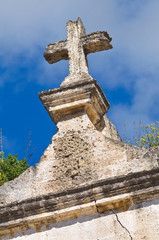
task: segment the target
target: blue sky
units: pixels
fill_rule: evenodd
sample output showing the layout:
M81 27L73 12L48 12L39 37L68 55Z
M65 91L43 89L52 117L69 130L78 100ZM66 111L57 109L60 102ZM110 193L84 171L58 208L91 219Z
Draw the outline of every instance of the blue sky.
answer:
M67 38L66 23L69 20L75 20L80 16L88 33L102 30L106 30L112 38L113 49L88 55L89 73L96 79L104 91L111 105L107 115L116 126L121 136L123 136L123 126L125 120L126 126L126 135L128 139L132 134L133 122L139 123L139 119L145 124L149 124L159 120L159 29L158 25L159 21L159 0L153 0L82 0L78 1L74 0L60 0L56 1L52 0L1 0L0 3L0 108L0 126L3 132L3 148L6 156L9 153L18 154L20 160L23 156L24 149L30 130L31 132L31 146L37 148L32 158L31 164L39 161L42 154L51 141L52 136L56 133L56 127L41 103L38 97L38 92L51 89L59 86L63 80L68 74L68 61L62 61L52 65L48 64L42 56L46 46L50 43L65 39Z

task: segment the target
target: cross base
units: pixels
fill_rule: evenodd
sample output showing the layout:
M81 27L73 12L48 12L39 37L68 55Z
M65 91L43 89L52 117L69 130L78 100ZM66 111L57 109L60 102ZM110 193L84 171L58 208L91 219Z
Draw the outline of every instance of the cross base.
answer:
M69 74L63 81L60 86L60 87L65 88L81 84L87 82L92 82L93 78L88 74L83 72L82 73L76 74Z
M103 116L108 110L110 106L109 103L100 87L96 82L94 79L91 81L74 86L66 88L53 89L48 91L44 91L38 94L41 101L45 107L54 123L57 124L64 116L74 114L79 112L85 110L88 116L92 123L96 126L101 120Z

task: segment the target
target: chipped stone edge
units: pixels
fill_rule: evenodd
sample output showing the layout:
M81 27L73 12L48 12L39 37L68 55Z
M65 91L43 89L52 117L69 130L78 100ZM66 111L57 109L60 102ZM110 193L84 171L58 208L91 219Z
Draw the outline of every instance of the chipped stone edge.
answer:
M103 92L99 85L96 82L96 80L90 80L92 81L87 81L84 83L80 83L79 81L78 85L74 86L70 86L66 88L53 89L48 91L44 91L38 94L41 101L51 118L54 123L57 124L60 119L63 115L68 115L78 111L81 109L85 110L92 123L95 125L99 123L104 115L108 110L110 106L110 105Z
M82 186L79 188L71 189L60 193L54 194L52 203L48 196L41 196L41 199L36 199L27 200L26 203L15 203L15 207L10 205L0 208L0 216L6 212L6 216L8 215L8 210L10 213L10 217L13 213L13 220L1 222L0 227L0 234L5 234L12 229L19 227L23 229L28 229L28 226L36 224L40 225L47 224L52 222L55 223L84 216L89 215L115 210L120 211L125 211L129 210L132 205L135 204L149 201L154 200L159 198L159 168L152 170L128 175L124 177L118 177L106 180L95 182L93 184ZM27 211L25 213L25 204L28 203L26 209L31 211L27 217ZM22 210L22 215L23 216L19 217L20 207ZM37 210L35 206L39 200L39 207ZM39 214L33 212L33 205ZM16 217L16 211L18 211L18 215ZM59 198L61 193L62 199ZM3 220L6 217L3 215ZM41 209L43 205L44 209Z

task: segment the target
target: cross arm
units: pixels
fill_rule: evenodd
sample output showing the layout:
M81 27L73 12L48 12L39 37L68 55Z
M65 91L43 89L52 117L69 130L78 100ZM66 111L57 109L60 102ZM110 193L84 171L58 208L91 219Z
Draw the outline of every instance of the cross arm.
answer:
M87 54L96 52L113 48L111 44L110 43L111 39L106 31L97 31L99 32L94 32L92 33L81 37L81 41L84 49L85 54L87 55Z
M48 60L48 63L53 64L51 63L55 63L61 60L68 60L68 55L67 44L67 40L64 40L54 43L49 44L46 48L46 51L44 52L44 56L47 62Z

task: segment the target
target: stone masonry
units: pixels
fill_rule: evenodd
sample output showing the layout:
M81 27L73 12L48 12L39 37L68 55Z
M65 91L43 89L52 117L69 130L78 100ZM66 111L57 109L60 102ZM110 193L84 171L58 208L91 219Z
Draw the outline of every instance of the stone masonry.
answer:
M57 43L53 43L49 44L46 48L46 52L44 54L45 59L50 63L54 63L63 59L65 60L69 60L69 69L70 73L68 77L62 82L61 87L67 87L72 85L77 84L82 81L83 82L87 82L92 79L88 72L87 59L87 55L95 52L110 49L113 47L110 43L111 39L106 31L95 32L90 34L86 35L84 26L80 18L78 18L77 21L67 21L67 31L68 35L67 40L64 40Z
M43 240L121 240L159 240L159 147L150 148L138 147L123 143L115 127L105 115L110 105L101 88L88 72L86 56L91 53L112 48L110 44L111 39L106 32L97 32L86 35L82 21L79 17L76 21L69 21L67 24L68 36L67 40L49 44L44 55L48 63L54 63L62 59L69 60L70 68L70 73L61 84L60 88L39 93L39 97L50 116L57 126L57 132L53 137L51 143L45 151L35 168L31 167L14 180L4 184L0 189L0 240L14 239Z

